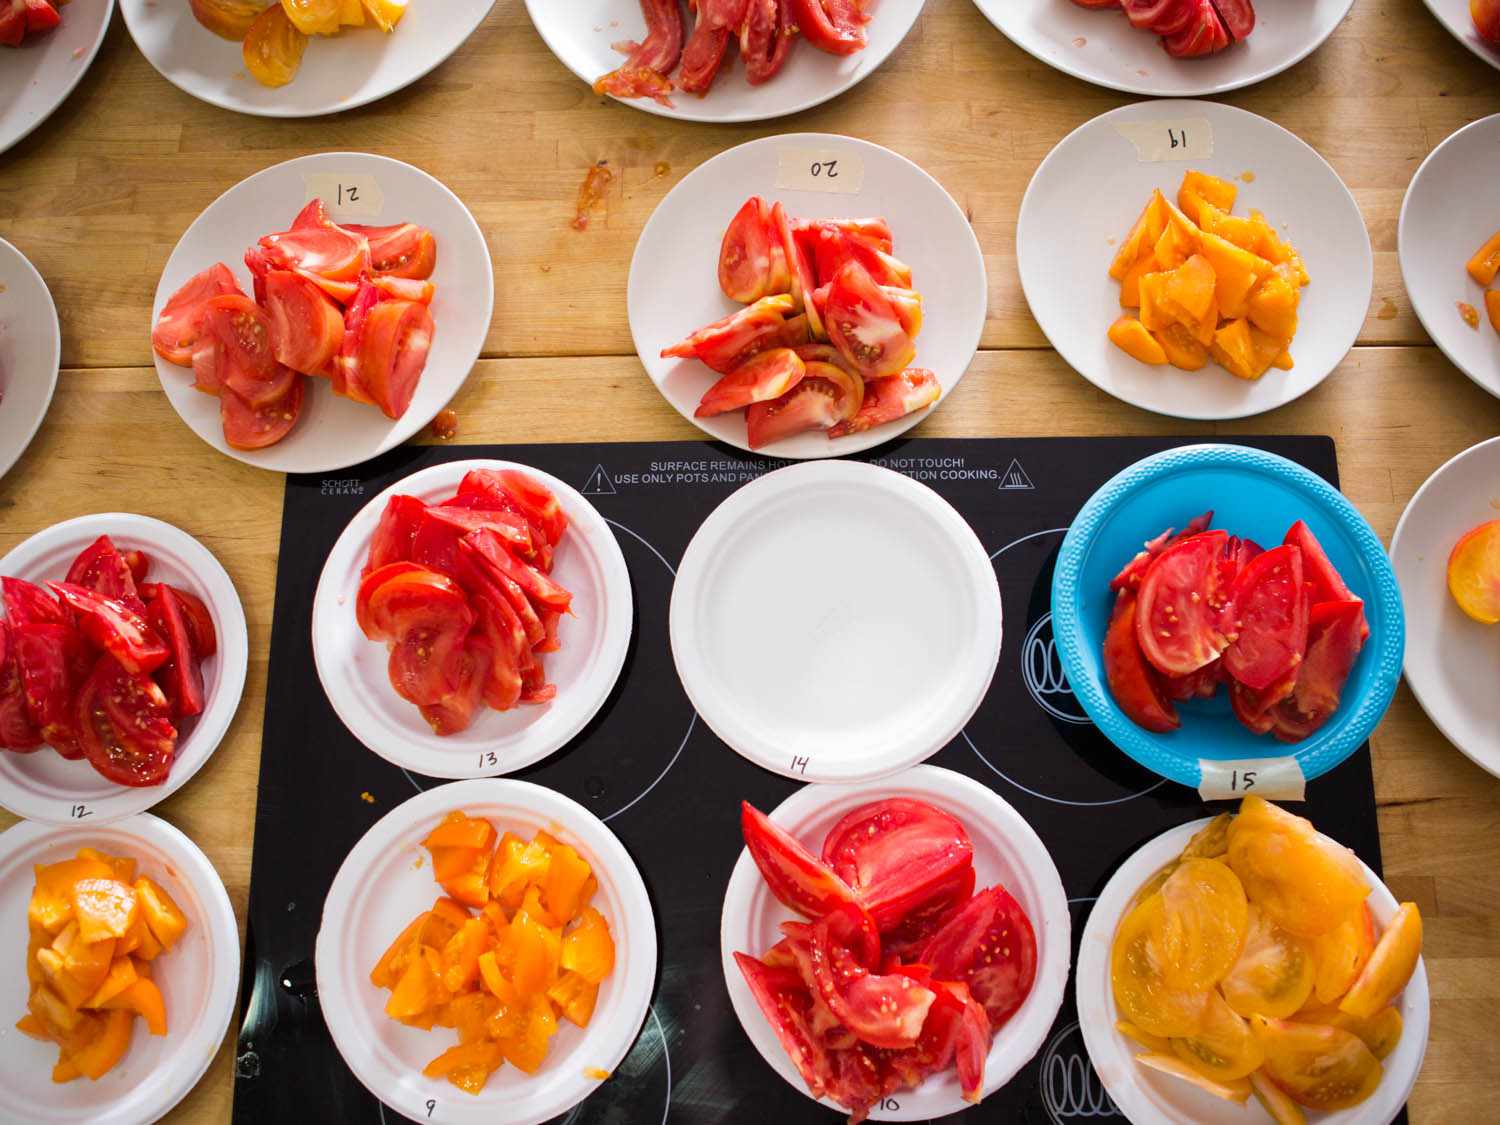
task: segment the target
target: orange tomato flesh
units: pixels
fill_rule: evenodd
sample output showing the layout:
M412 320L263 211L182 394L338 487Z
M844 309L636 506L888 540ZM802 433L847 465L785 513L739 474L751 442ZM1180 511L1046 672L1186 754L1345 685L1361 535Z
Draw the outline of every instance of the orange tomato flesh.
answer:
M136 1016L143 1018L151 1035L168 1034L166 1002L159 987L151 978L150 961L179 940L189 927L188 920L166 889L147 876L136 877L136 860L82 847L74 858L35 867L33 892L28 908L29 938L26 967L29 989L27 1011L15 1026L26 1035L58 1045L59 1058L51 1073L54 1083L83 1077L98 1079L117 1065L129 1049Z
M408 1026L453 1028L460 1042L437 1055L422 1071L427 1078L442 1078L465 1093L478 1094L494 1071L507 1062L530 1074L543 1066L560 1018L587 1027L596 1005L599 985L614 968L614 943L606 919L589 904L598 884L590 864L574 848L541 830L528 841L509 831L498 838L488 821L453 811L424 840L433 857L433 872L448 895L415 919L398 936L371 970L371 982L390 991L386 1013Z

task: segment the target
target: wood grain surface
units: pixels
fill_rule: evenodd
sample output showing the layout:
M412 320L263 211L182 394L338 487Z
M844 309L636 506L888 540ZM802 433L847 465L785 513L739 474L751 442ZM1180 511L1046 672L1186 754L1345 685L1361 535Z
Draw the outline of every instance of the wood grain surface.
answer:
M985 436L1203 433L1206 427L1147 415L1094 390L1055 356L1028 312L1014 263L1014 229L1021 197L1036 165L1070 129L1129 100L1056 73L1007 42L967 0L929 0L908 41L862 86L819 109L768 125L714 127L671 122L596 97L557 62L532 29L521 0L499 0L487 21L451 60L417 85L362 110L303 122L240 117L197 102L162 80L133 46L118 15L94 68L52 120L0 159L0 231L37 265L53 291L62 320L64 369L49 415L31 448L0 484L0 553L59 519L120 508L171 520L201 539L226 566L244 599L252 653L245 697L227 739L196 778L156 810L196 839L224 877L242 927L247 896L283 479L219 456L179 422L150 367L149 310L161 268L183 229L218 195L263 166L310 152L352 148L403 158L445 181L474 211L494 254L498 299L483 358L455 402L462 442L669 440L699 436L656 394L634 354L625 315L625 279L638 230L664 193L686 172L734 143L783 131L840 131L890 146L929 170L970 213L990 270L989 310L980 353L969 376L918 435ZM1358 346L1321 388L1270 415L1209 427L1215 433L1333 434L1346 491L1387 542L1410 495L1447 458L1500 431L1500 402L1476 388L1432 346L1411 311L1395 256L1398 209L1415 168L1454 129L1500 109L1500 76L1453 40L1417 0L1361 0L1325 46L1284 75L1222 99L1273 119L1316 147L1349 185L1365 217L1375 252L1375 290ZM1423 909L1433 1000L1431 1042L1410 1109L1416 1123L1482 1119L1492 1109L1500 1068L1500 911L1492 887L1500 862L1500 785L1445 742L1403 686L1372 741L1387 882ZM233 1032L206 1078L168 1119L176 1123L230 1120ZM605 159L617 176L588 232L570 230L576 190L587 166Z

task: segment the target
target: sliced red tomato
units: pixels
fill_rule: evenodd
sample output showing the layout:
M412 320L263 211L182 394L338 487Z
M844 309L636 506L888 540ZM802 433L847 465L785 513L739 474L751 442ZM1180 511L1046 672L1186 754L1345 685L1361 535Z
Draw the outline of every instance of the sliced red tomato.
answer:
M430 506L426 510L427 517L450 525L460 536L481 530L493 532L511 549L525 557L532 551L532 533L530 523L522 516L513 512L490 510L443 504Z
M397 643L410 630L436 630L454 627L456 622L464 622L464 633L473 622L463 590L448 576L413 562L396 562L373 571L362 580L356 604L356 616L362 630L370 640Z
M1037 952L1034 930L1025 911L1003 886L997 885L979 893L932 938L918 958L931 969L935 979L964 982L976 1001L983 1006L992 1028L997 1030L1021 1007L1031 990L1036 974Z
M829 430L830 439L863 432L899 419L936 403L942 395L941 386L935 374L925 369L910 368L900 374L876 379L866 383L862 405L853 417L838 423Z
M182 367L192 364L194 351L202 332L201 315L205 304L211 297L242 293L229 268L220 262L194 276L170 297L158 316L152 335L153 348L164 360Z
M536 609L522 587L504 571L492 563L480 549L476 540L466 536L459 543L465 558L469 560L489 584L499 590L514 612L524 631L527 643L527 652L545 639L545 628ZM520 665L523 672L530 667L523 658Z
M257 303L265 301L264 278L272 267L270 262L258 246L251 246L245 252L243 260L252 277L252 288L254 297Z
M804 361L791 348L774 348L756 354L722 377L705 393L695 412L696 417L708 417L743 409L751 404L780 397L799 382L806 372Z
M874 970L879 958L879 943L872 918L856 904L844 903L825 914L811 925L806 954L815 992L844 1027L870 1046L897 1051L915 1045L936 994L929 988L903 973L880 974Z
M90 657L82 636L72 626L52 623L12 623L8 631L9 648L13 650L15 665L24 697L26 713L42 739L66 758L75 759L81 756L71 704L76 687L87 673Z
M799 317L788 317L798 306L791 294L779 293L759 300L712 324L698 330L682 341L661 351L662 358L696 358L720 374L726 374L757 353L775 347L795 347L808 342L807 323Z
M12 626L30 623L72 625L72 619L60 601L44 589L26 580L6 575L0 582L7 618Z
M1229 643L1218 625L1229 592L1224 587L1221 563L1228 534L1219 529L1176 541L1152 561L1140 583L1136 613L1136 633L1141 652L1157 670L1168 676L1184 676L1214 661Z
M132 581L138 585L146 579L150 566L150 559L144 552L138 549L133 549L121 552L121 554L131 575Z
M790 216L778 201L772 207L772 224L781 241L791 281L791 294L795 307L806 315L808 331L815 340L826 336L822 316L813 298L816 282L811 261L795 234Z
M833 1066L829 1053L812 1030L809 1022L812 1000L797 971L784 967L771 968L745 953L735 952L734 958L755 1000L787 1054L799 1071L810 1093L816 1098L827 1096L834 1081Z
M189 6L194 16L200 24L218 36L236 42L242 42L255 20L266 7L264 0L189 0Z
M1171 702L1185 702L1195 699L1213 698L1223 681L1221 663L1217 660L1195 672L1183 677L1167 677L1160 680L1161 693ZM1135 643L1132 633L1132 642Z
M171 586L158 585L154 597L147 607L147 619L156 633L167 645L170 656L157 672L158 681L169 703L172 717L178 719L202 714L205 706L204 686L199 658L192 644L192 630L188 622L185 607Z
M762 197L752 196L729 223L721 245L718 274L721 290L729 299L748 305L770 296L790 292L791 280L779 232L772 223L772 208Z
M1256 19L1255 12L1250 0L1212 0L1214 8L1232 39L1238 41L1246 39L1254 29Z
M213 297L205 303L202 314L204 336L214 347L216 372L213 381L232 390L255 407L286 395L292 375L279 365L273 350L271 320L256 302L240 294Z
M456 586L457 597L433 584L397 577L372 594L372 615L379 617L392 603L399 602L399 640L392 645L387 669L396 694L419 707L443 703L461 688L468 662L463 642L473 622L472 609ZM401 587L398 593L390 593L391 586Z
M281 4L277 3L266 8L255 18L245 36L242 47L242 57L247 70L261 84L270 87L284 86L296 76L309 38L293 24Z
M359 337L358 370L360 383L373 401L389 418L398 419L405 413L416 391L432 342L435 325L429 309L421 303L392 300L379 302L368 311Z
M821 860L853 891L882 934L894 930L908 916L923 909L936 892L943 891L945 899L952 883L972 867L973 849L963 825L950 814L926 802L901 796L868 803L850 812L827 833L822 851Z
M245 450L265 448L283 439L295 425L303 404L305 378L296 374L284 396L255 406L226 386L220 396L221 420L226 442L232 447Z
M751 449L758 449L786 436L813 429L828 430L857 416L864 400L866 384L861 378L836 365L814 362L805 364L806 373L791 391L774 400L754 403L747 409L747 438Z
M166 781L175 752L177 731L171 722L166 697L148 675L129 673L108 655L101 656L79 692L72 708L83 754L103 777L118 784L140 788L157 785Z
M810 45L827 52L839 55L850 55L863 50L866 45L864 26L869 18L860 0L792 0L792 11L795 23Z
M430 278L436 267L437 247L435 236L427 229L412 223L402 223L388 226L376 227L348 224L344 229L364 237L369 244L369 267L372 273L419 281Z
M170 588L175 595L184 613L194 651L203 660L217 652L217 638L212 614L202 599L192 592L174 586ZM148 603L155 597L158 590L167 584L145 583L139 589L140 596Z
M706 0L698 8L695 26L684 47L677 83L682 91L703 95L711 87L724 60L731 35L729 28L715 24L712 0Z
M911 268L881 249L875 240L847 230L835 222L824 220L813 220L797 227L797 232L805 246L810 246L815 268L815 276L821 284L831 281L849 260L858 260L878 285L910 289L912 282Z
M759 85L768 81L781 71L790 53L797 29L791 0L750 0L739 34L740 54L745 63L747 81L752 85Z
M58 8L49 0L24 0L24 6L26 25L26 34L33 35L47 32L59 26L61 18ZM67 0L58 0L60 4Z
M1207 530L1212 522L1213 511L1211 510L1189 521L1181 533L1176 533L1174 528L1169 528L1153 539L1146 542L1143 547L1110 582L1110 590L1137 589L1151 562L1168 547L1179 541Z
M371 267L370 246L363 235L331 223L319 227L306 226L264 236L258 242L261 252L271 267L287 270L301 269L333 281L355 281Z
M1230 37L1211 0L1191 0L1191 18L1187 25L1177 32L1163 35L1162 44L1168 54L1178 58L1202 57L1227 48L1231 42Z
M401 300L413 301L426 305L430 305L436 293L435 285L429 280L413 279L383 274L377 274L370 279L370 283L385 297ZM351 292L344 298L345 302L354 295L355 287L351 287Z
M889 293L880 287L860 263L851 260L845 263L829 284L824 314L829 338L855 369L868 380L900 374L912 361L916 353L909 311L899 309Z
M557 696L556 684L546 683L542 657L536 656L534 662L522 673L522 689L521 702L535 705L546 703Z
M1146 730L1163 733L1177 729L1181 723L1162 684L1160 675L1144 657L1138 638L1137 626L1138 608L1136 595L1127 588L1119 594L1104 641L1103 660L1107 682L1112 698L1129 719Z
M152 629L144 617L123 602L74 584L49 582L48 586L74 611L80 630L88 640L111 655L128 671L134 673L149 673L162 665L169 656L168 648Z
M1296 545L1302 553L1304 579L1309 589L1309 604L1315 606L1320 603L1357 600L1305 521L1299 520L1287 532L1284 543ZM1362 630L1362 637L1368 638L1369 630L1366 622Z
M342 346L345 327L343 313L323 291L300 276L287 270L273 269L265 277L265 311L268 317L271 349L276 359L292 371L312 375L320 373Z
M360 372L360 355L365 327L370 312L381 299L381 293L373 284L362 280L354 296L345 309L345 331L339 355L332 360L329 369L330 379L334 392L362 403L373 404L373 400L365 390Z
M327 213L326 206L320 197L315 197L307 203L295 217L290 225L289 229L323 228L333 224Z
M1310 611L1306 654L1296 669L1292 687L1268 714L1273 733L1282 741L1295 742L1310 736L1327 723L1337 711L1345 684L1362 647L1366 627L1362 600L1321 603Z
M464 539L489 565L495 571L517 584L537 607L544 607L568 613L571 603L571 593L538 570L513 555L501 537L492 530L486 528L469 533Z
M515 613L503 595L498 593L476 596L471 600L477 616L477 627L491 644L491 661L482 689L482 697L487 705L499 711L511 710L519 701L522 689L521 671L518 664L518 654L527 649L523 630Z
M1294 545L1284 545L1255 557L1241 570L1231 586L1222 631L1234 638L1223 654L1223 668L1238 681L1255 690L1263 690L1298 666L1307 650L1308 608L1300 549Z
M535 545L555 546L559 542L569 523L567 516L549 489L526 473L515 470L474 469L467 473L460 484L456 497L446 503L450 505L462 503L478 508L516 513L526 519L532 528ZM549 570L551 565L543 566L538 562L539 569Z
M484 636L469 636L456 658L458 673L457 685L451 693L439 702L421 706L420 711L434 732L440 736L456 733L468 728L482 702L494 653L489 642Z
M914 957L938 931L972 898L976 881L975 871L971 867L955 869L946 881L934 885L923 904L906 915L899 924L881 934L883 956L898 962Z
M389 499L373 534L362 575L366 575L390 563L409 560L411 556L412 539L427 505L417 497L398 494Z
M840 904L856 902L853 891L824 864L797 841L747 802L742 802L741 825L746 847L772 893L783 905L809 918L818 918Z
M29 752L43 745L42 737L27 709L26 698L15 656L15 649L8 622L0 620L0 748L18 752Z

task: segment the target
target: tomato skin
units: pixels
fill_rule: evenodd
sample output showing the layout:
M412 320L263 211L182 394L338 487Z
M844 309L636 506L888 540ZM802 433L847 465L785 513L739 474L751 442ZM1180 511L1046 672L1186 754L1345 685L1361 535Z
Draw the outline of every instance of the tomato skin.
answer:
M408 280L421 281L430 278L435 269L437 258L437 242L431 231L412 223L402 223L383 227L373 227L354 224L345 225L343 229L364 237L369 245L369 268L373 274Z
M722 377L704 394L695 412L695 417L710 417L743 409L752 403L777 398L796 385L806 373L804 361L791 348L774 348L756 354Z
M1141 652L1157 670L1168 676L1184 676L1214 661L1229 643L1217 624L1226 598L1220 565L1228 534L1219 529L1176 541L1154 558L1140 582L1135 625Z
M757 353L775 347L795 347L808 342L807 321L788 316L798 306L791 294L776 294L762 299L696 331L683 340L662 350L662 358L697 359L721 374L726 374Z
M915 341L909 320L860 263L850 259L829 282L823 317L829 338L849 363L867 380L898 375L909 366L916 354Z
M1163 733L1177 729L1181 724L1175 709L1163 690L1158 672L1145 658L1140 648L1136 626L1138 610L1136 596L1127 590L1118 596L1103 644L1103 663L1111 696L1129 719L1146 730Z
M278 361L293 371L311 375L321 372L342 346L345 328L343 315L334 302L317 287L289 270L270 270L265 277L265 310L268 316L272 351Z
M429 309L420 303L393 300L378 302L367 314L359 340L358 367L361 383L373 401L388 418L398 419L405 413L415 393L430 349L435 326Z
M212 614L201 598L192 592L176 587L168 587L174 593L183 610L194 650L200 658L206 659L217 651L217 637ZM157 590L167 584L143 583L139 589L140 596L148 602L156 596Z
M898 1051L915 1045L936 993L902 973L878 975L872 971L880 953L874 923L866 912L854 904L842 904L813 923L805 951L797 955L806 957L810 986L843 1026L871 1046Z
M1037 945L1032 924L1024 909L1002 885L996 885L978 894L931 939L918 957L938 979L961 981L984 1008L993 1029L999 1029L1022 1006L1034 983L1037 964Z
M171 707L172 716L178 719L202 714L205 706L204 687L199 658L193 647L185 607L171 586L160 585L147 609L147 620L167 645L172 655L158 671L161 685Z
M1255 690L1262 690L1298 667L1306 651L1308 635L1308 602L1303 580L1302 554L1296 545L1283 545L1253 558L1235 578L1231 586L1223 631L1235 637L1222 654L1223 666L1236 680Z
M334 282L357 282L370 266L370 254L367 240L363 236L329 222L321 227L300 227L264 236L258 242L260 252L270 267L291 270L300 269Z
M753 996L788 1056L793 1061L812 1095L819 1098L828 1094L834 1076L829 1054L807 1023L812 1002L797 971L784 968L771 968L747 954L736 952L734 958Z
M87 673L89 658L87 649L78 631L68 625L28 623L10 626L8 638L24 699L26 713L42 739L66 758L75 759L81 756L70 703L77 686Z
M72 625L71 617L61 602L46 590L28 581L11 576L4 576L0 581L7 618L12 628L24 624L47 624Z
M201 25L220 37L237 42L243 41L256 19L266 7L264 0L188 0L194 16Z
M169 362L181 366L191 365L196 346L202 334L201 316L205 303L212 297L242 293L229 268L220 261L187 281L165 304L152 330L152 344L156 353Z
M721 245L718 274L721 291L731 300L749 305L769 296L789 292L791 280L779 233L772 225L771 206L761 196L751 196L727 226Z
M391 497L372 536L362 577L393 562L407 561L411 558L412 542L419 522L428 505L415 496L398 494Z
M109 653L130 673L149 673L165 662L169 654L166 646L150 627L145 618L125 603L73 584L49 582L49 586L75 614L80 630L93 644Z
M10 623L0 619L0 748L23 753L38 749L43 743L40 731L36 728L27 709L26 698L15 656Z
M809 852L795 839L747 802L741 802L741 825L746 847L772 893L781 903L797 913L810 918L820 917L839 905L856 901L853 891L818 859Z
M101 657L74 700L75 717L84 756L102 776L115 783L138 788L159 785L167 779L175 752L176 730L171 724L164 698L149 677L129 673L107 654Z
M221 416L226 442L235 449L250 450L264 448L282 440L292 429L300 415L304 394L304 377L296 375L283 397L257 406L250 403L226 386L220 396Z
M863 24L869 19L855 0L791 0L791 9L795 23L810 45L827 52L839 55L851 55L865 48L866 40Z
M272 88L287 85L297 74L308 37L294 25L279 2L267 8L255 18L244 37L242 55L247 70L261 84Z

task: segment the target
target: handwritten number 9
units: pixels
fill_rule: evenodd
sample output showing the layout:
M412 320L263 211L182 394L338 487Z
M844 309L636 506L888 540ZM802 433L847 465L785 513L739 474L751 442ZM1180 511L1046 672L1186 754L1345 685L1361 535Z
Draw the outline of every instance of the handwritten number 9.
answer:
M828 178L837 178L839 174L837 170L838 160L829 160L831 161L815 162L810 166L810 175L814 178L821 176Z

